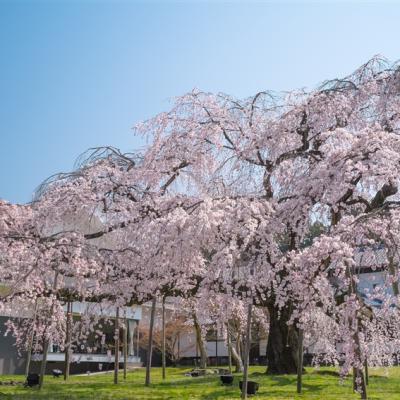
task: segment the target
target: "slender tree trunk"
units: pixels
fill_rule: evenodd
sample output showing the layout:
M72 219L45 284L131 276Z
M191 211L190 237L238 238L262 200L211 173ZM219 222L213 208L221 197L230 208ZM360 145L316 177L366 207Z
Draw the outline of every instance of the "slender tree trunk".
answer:
M137 337L136 348L136 356L139 357L140 345L140 334L139 325L139 321L137 321L136 324L136 333Z
M277 374L296 374L298 365L298 342L298 329L292 325L287 325L290 318L290 306L279 310L273 303L268 306L269 316L269 332L267 344L267 361L268 365L266 373L270 375Z
M216 331L215 329L216 335L215 347L216 361L216 365L217 367L219 363L218 360L218 327L216 324Z
M196 336L196 340L198 348L200 352L200 368L205 369L207 366L207 351L202 337L201 328L198 322L195 312L193 314L193 319Z
M355 387L359 392L362 400L366 400L367 398L367 394L366 383L364 375L363 370L362 368L354 368L353 371L354 376L355 380L354 383L356 387ZM361 359L360 348L360 344L358 328L357 328L354 334L354 340L356 347L356 355L359 360Z
M30 368L31 356L33 344L33 338L34 332L33 330L30 334L30 335L27 352L27 358L25 368L25 375L26 377L29 373Z
M243 372L244 368L242 358L241 358L239 353L235 347L231 345L231 351L232 357L235 363L235 371L236 373L241 372Z
M236 338L236 342L235 347L233 344L231 340L227 343L230 347L230 353L232 357L233 361L235 365L235 371L236 373L241 372L243 372L243 363L242 358L240 355L240 332L238 332Z
M369 384L369 379L368 364L368 360L365 360L364 368L365 370L365 380L367 387Z
M353 370L353 389L357 389L360 394L362 400L367 400L367 392L365 379L362 366L362 359L360 339L361 320L358 316L358 311L355 311L355 316L356 328L353 335L353 339L355 346L355 355L358 362L361 366L356 366ZM349 288L350 294L354 294L358 291L354 279L353 269L349 266L347 266L346 274L349 279L350 284ZM349 325L352 325L353 320L350 317L349 321Z
M70 301L68 301L67 306L67 311L66 332L65 354L64 365L64 380L67 380L69 378L70 370L70 365L71 345L72 315L73 309L72 311L73 303Z
M228 356L228 364L229 372L232 373L232 360L231 341L229 329L228 323L226 327L227 331L227 338Z
M39 382L39 390L43 388L44 377L46 369L47 359L47 355L49 347L49 340L50 339L46 338L47 330L48 325L47 325L44 331L43 355L42 357L40 373ZM55 275L52 288L54 292L57 288L58 280L58 272L55 272ZM52 303L49 313L51 317L53 315L54 307L54 303Z
M119 336L120 332L119 321L119 308L117 305L116 309L115 328L115 348L114 377L114 384L118 384L119 363L119 353L120 341Z
M242 389L241 398L243 399L247 399L247 388L248 378L249 358L251 342L251 329L252 307L252 301L251 301L248 306L247 324L246 335L245 349L244 360L244 369L243 376Z
M302 384L303 364L303 345L304 333L302 329L299 329L298 338L298 350L299 354L298 355L297 376L297 393L301 393L302 391Z
M156 298L154 297L152 301L151 314L150 320L149 337L147 352L146 374L145 381L145 385L148 386L150 385L150 381L151 379L150 375L151 369L152 351L153 345L153 338L154 322L155 316L156 302Z
M35 331L34 327L35 327L37 312L38 306L38 302L36 298L35 302L34 311L32 322L32 328L30 332L28 341L27 358L25 368L25 375L26 377L29 373L30 368L31 356L34 338Z
M241 338L240 331L237 332L235 347L232 344L231 349L232 354L235 364L235 371L236 373L241 372L243 372L243 360L241 348Z
M127 377L127 369L128 349L128 322L126 317L125 319L125 325L123 331L123 354L124 358L123 371L123 377L125 381Z
M367 400L367 392L366 387L365 380L362 368L353 368L353 390L359 392L362 400ZM358 385L357 381L361 382Z
M162 379L165 380L166 378L166 345L165 326L165 299L163 299L162 304Z
M390 255L389 257L388 255L388 267L390 275L394 277L395 279L393 280L392 287L393 292L395 296L399 296L400 293L399 288L399 283L397 278L398 276L398 267L394 259L394 255Z
M48 339L44 339L43 349L43 353L42 358L40 371L39 382L39 389L42 389L44 381L44 377L46 369L47 357L48 350L49 346L49 341Z
M180 365L180 332L178 332L178 336L177 345L178 349L177 347L177 365Z

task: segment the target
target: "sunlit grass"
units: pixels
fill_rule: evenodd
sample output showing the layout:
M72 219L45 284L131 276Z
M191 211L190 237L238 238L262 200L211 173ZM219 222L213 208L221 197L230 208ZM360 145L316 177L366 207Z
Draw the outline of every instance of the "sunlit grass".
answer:
M129 373L126 381L120 375L120 384L114 386L112 373L79 377L72 376L68 382L46 375L44 388L40 392L36 389L4 385L0 386L0 399L49 399L60 400L91 399L99 400L108 399L145 400L149 399L160 400L174 399L185 400L202 400L235 399L241 398L238 386L240 375L236 375L233 387L222 386L218 376L210 376L194 378L184 376L188 368L167 368L167 381L162 382L160 369L155 367L152 371L152 383L150 387L144 387L144 369L139 369ZM251 367L250 374L250 379L260 383L260 389L254 399L267 399L271 400L292 399L312 399L337 400L358 399L359 395L352 393L350 377L341 383L333 368L321 368L320 370L308 369L303 379L304 385L304 390L302 395L296 395L296 377L292 375L284 375L271 377L264 375L265 367ZM400 400L400 367L386 369L380 368L370 368L369 399ZM15 380L21 382L25 379L21 376L5 376L0 377L1 381Z

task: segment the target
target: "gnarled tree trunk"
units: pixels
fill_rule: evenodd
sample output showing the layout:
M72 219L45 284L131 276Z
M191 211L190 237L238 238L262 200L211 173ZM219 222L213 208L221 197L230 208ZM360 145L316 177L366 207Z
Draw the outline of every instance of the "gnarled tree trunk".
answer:
M269 317L269 332L267 346L267 369L266 373L270 375L277 374L297 374L298 356L298 329L293 326L289 326L288 322L290 318L290 306L279 310L274 304L268 305Z
M204 341L202 335L201 328L198 322L197 317L195 313L193 313L192 317L193 319L196 336L196 340L198 348L200 352L200 368L205 369L207 366L207 352Z
M235 372L243 372L244 366L243 367L243 362L237 350L234 346L231 345L231 351L232 357L234 361L235 367Z

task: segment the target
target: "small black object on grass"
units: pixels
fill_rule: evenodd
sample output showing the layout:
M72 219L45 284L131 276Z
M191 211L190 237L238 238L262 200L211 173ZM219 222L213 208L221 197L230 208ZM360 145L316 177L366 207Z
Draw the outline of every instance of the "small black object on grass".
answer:
M234 376L229 374L225 374L227 375L220 375L220 378L223 385L232 385L234 378Z
M247 394L251 395L255 395L259 388L259 384L256 382L252 381L248 381L247 384ZM242 391L242 386L243 382L241 380L239 383L240 390Z
M53 369L52 371L53 377L59 378L63 373L61 370L57 369Z
M37 385L39 385L39 375L35 373L29 373L26 379L25 387L33 387Z

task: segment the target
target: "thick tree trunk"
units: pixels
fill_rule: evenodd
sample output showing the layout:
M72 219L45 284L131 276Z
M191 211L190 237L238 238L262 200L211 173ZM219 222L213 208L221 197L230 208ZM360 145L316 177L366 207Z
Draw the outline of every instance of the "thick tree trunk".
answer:
M193 313L193 319L196 336L197 345L200 352L200 368L204 370L207 366L207 352L202 336L201 332L201 328L198 322L197 317L195 313Z
M280 310L272 304L268 308L270 321L269 328L269 332L267 346L267 363L268 365L266 373L269 375L278 374L297 374L298 358L298 342L298 330L296 327L287 325L291 314L288 307Z

